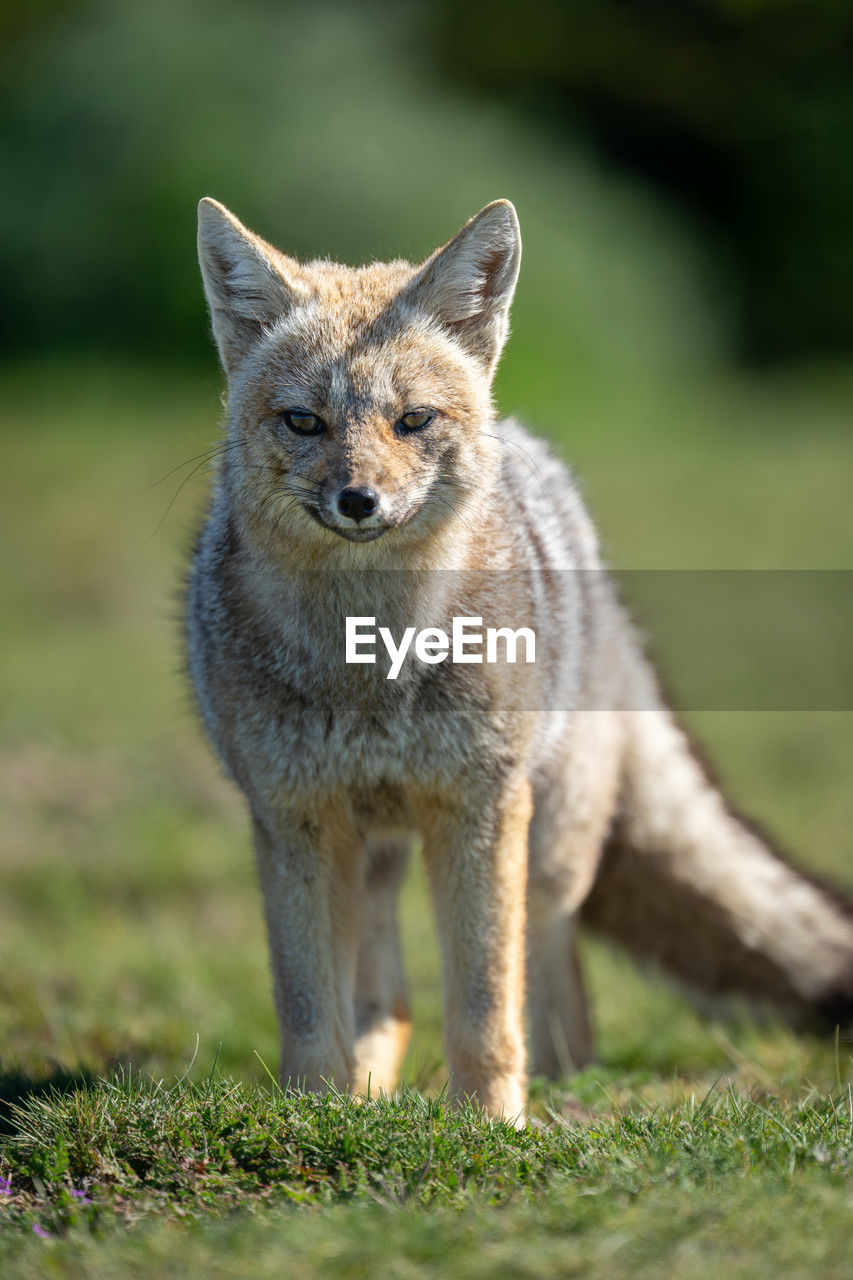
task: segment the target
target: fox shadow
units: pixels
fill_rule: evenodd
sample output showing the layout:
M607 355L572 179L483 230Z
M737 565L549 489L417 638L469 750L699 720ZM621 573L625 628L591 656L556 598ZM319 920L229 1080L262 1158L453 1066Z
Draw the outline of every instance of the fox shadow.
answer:
M31 1100L59 1093L68 1093L75 1089L94 1083L98 1077L98 1073L82 1068L71 1070L54 1065L43 1071L26 1071L10 1066L0 1065L0 1138L8 1136L15 1131L15 1110L25 1105Z

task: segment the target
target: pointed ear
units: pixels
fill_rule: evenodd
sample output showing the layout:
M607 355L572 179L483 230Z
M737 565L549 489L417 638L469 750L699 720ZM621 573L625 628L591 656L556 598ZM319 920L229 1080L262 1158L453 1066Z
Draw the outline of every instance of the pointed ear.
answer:
M435 318L492 374L508 331L508 315L520 266L521 248L520 230L514 206L507 200L498 200L488 205L465 225L451 241L429 258L406 291L412 301Z
M198 207L198 249L200 266L215 339L226 374L231 374L268 326L291 309L306 294L298 279L298 266L243 226L224 206L210 198L203 198Z

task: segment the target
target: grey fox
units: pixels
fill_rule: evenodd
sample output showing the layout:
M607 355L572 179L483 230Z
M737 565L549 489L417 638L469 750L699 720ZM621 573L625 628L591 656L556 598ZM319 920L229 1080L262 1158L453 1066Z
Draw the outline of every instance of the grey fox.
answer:
M446 1047L454 1094L474 1097L487 1111L523 1123L526 1100L525 1003L535 1071L554 1075L590 1059L591 1039L575 934L580 917L702 992L766 998L794 1018L846 1019L853 1008L853 918L847 905L792 868L727 807L668 710L635 635L601 569L595 533L568 471L539 440L494 414L491 386L520 264L520 233L513 205L496 200L420 266L397 260L353 269L324 260L301 264L268 245L212 199L199 206L199 255L213 330L228 383L228 426L210 508L194 554L188 592L187 629L190 670L207 733L249 805L265 906L280 1034L282 1080L310 1088L392 1089L409 1033L409 1016L396 917L397 897L413 835L422 842L442 946ZM345 661L345 618L386 621L395 636L412 624L446 634L457 617L511 619L537 636L536 662L518 679L502 679L486 664L438 662L425 646L388 682L380 666Z

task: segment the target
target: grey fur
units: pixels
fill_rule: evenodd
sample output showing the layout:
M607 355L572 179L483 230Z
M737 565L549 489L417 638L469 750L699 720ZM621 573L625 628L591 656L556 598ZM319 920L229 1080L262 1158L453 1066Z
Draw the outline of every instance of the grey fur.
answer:
M742 989L794 1013L827 1005L847 1013L853 985L853 931L846 908L785 864L725 807L660 698L656 681L602 569L594 530L570 474L543 443L492 413L488 390L518 268L517 223L499 204L419 269L398 263L354 271L323 263L299 269L212 205L205 214L202 259L218 339L230 380L229 440L193 562L186 609L190 671L209 738L250 804L265 896L282 1039L282 1074L319 1088L328 1077L362 1088L369 1073L389 1088L404 1037L407 1015L394 905L407 847L415 833L423 835L444 948L449 1057L457 1086L496 1112L522 1115L524 1068L517 990L525 968L517 940L528 910L528 1001L535 1068L555 1075L593 1052L574 938L580 910L611 935L706 991ZM502 679L482 667L406 663L397 682L385 682L383 668L345 664L342 626L347 615L374 615L397 634L407 625L447 628L456 613L533 627L539 640L535 667ZM392 436L387 405L407 367L454 405L444 426L417 444ZM268 406L274 394L288 395L310 365L329 422L322 467L306 442L278 436ZM354 544L335 526L332 475L335 485L369 477L383 501L376 540ZM245 279L261 289L265 272L282 275L291 301L279 321L264 311L247 339ZM467 299L463 334L437 309L460 289ZM240 235L247 237L248 267L222 262L223 244L239 257ZM228 314L228 276L242 281L233 319ZM697 903L688 928L682 908Z

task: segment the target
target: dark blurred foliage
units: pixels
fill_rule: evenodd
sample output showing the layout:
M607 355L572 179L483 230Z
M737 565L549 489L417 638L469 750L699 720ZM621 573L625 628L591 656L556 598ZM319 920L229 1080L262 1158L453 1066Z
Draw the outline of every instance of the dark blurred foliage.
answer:
M435 234L498 193L527 199L526 226L549 195L531 187L517 157L505 169L447 156L469 121L485 119L496 143L532 117L557 166L576 164L579 135L689 207L693 224L717 258L725 296L738 300L742 352L754 358L853 348L853 4L848 0L462 0L362 0L145 0L6 0L0 12L0 277L3 281L0 340L5 349L36 353L66 346L200 355L208 351L192 245L195 200L205 191L230 203L248 223L274 238L284 227L293 253L329 252L351 260L389 251L425 253Z
M411 33L427 12L422 0L406 0L392 11L377 0L145 0L6 0L0 12L0 231L0 346L9 353L44 354L64 350L209 360L211 351L194 248L197 200L206 193L221 199L261 233L280 239L299 257L327 253L352 262L394 251L416 255L428 252L437 225L451 232L478 204L455 208L456 191L440 190L434 180L442 158L414 133L424 115L406 118L407 94L418 55ZM412 198L419 181L426 199Z
M457 77L473 78L480 88L534 111L557 130L575 135L579 124L617 161L643 173L688 207L728 261L740 302L740 346L749 358L772 359L810 351L853 348L853 4L848 0L524 0L440 0L439 42L442 59Z

